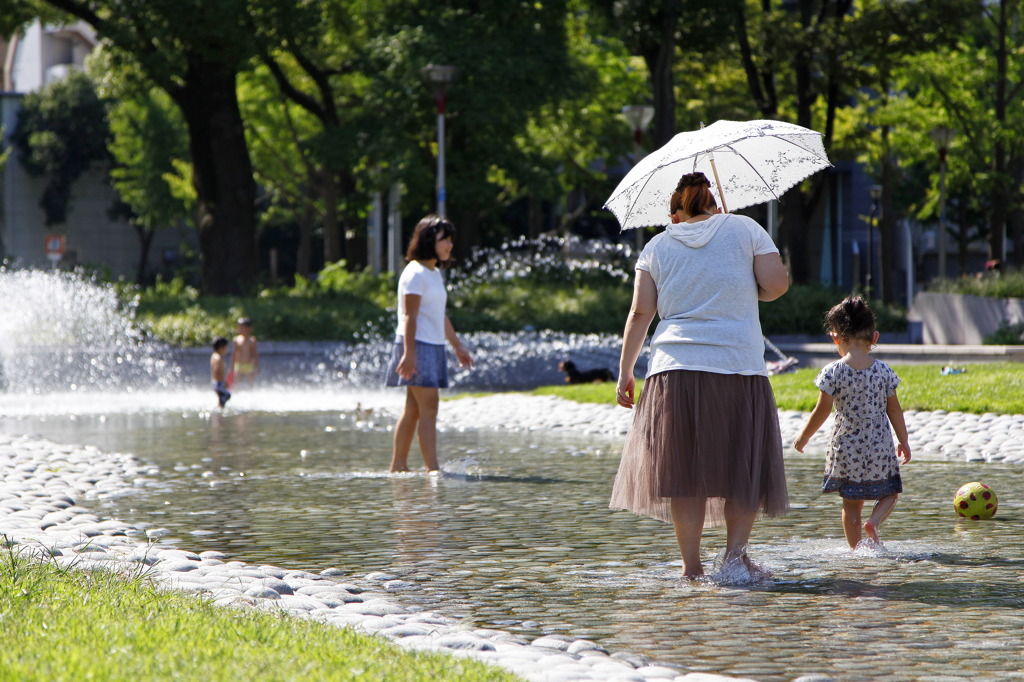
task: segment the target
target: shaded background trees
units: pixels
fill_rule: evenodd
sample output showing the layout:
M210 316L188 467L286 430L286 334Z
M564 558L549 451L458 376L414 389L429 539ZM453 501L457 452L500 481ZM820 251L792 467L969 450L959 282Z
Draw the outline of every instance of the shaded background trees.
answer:
M399 183L403 189L401 211L412 221L434 208L436 141L434 94L421 73L429 62L461 69L447 96L448 212L459 227L458 251L464 258L471 247L609 220L598 207L636 156L635 141L619 111L626 105L650 103L656 110L645 139L648 151L677 133L720 118L779 118L820 130L833 161L858 164L881 186L879 290L892 301L896 226L902 219L932 220L938 215L937 154L926 134L939 124L961 131L949 156L950 235L964 254L970 240L986 236L990 257L1021 263L1024 214L1017 199L1024 173L1021 143L1019 26L1021 1L936 0L926 4L885 0L660 0L559 0L548 2L446 0L426 5L410 0L251 0L115 2L108 0L14 0L21 20L57 9L90 22L106 42L111 70L134 69L147 83L113 105L115 177L135 226L150 229L189 217L188 200L179 189L187 177L194 184L195 212L202 253L201 286L210 293L233 293L258 281L257 234L288 247L285 271L305 274L343 258L354 269L366 263L366 220L373 195ZM796 282L816 282L826 261L843 258L836 227L842 202L835 173L820 173L791 191L781 203L778 236ZM187 133L187 156L171 142L175 130Z

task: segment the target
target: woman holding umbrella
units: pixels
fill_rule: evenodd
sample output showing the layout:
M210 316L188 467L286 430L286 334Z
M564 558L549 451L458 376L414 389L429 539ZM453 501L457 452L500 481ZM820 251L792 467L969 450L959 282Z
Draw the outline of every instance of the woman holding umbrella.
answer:
M704 173L684 174L670 200L671 226L651 240L638 258L632 305L625 324L616 397L620 406L634 408L634 368L655 313L661 318L651 341L651 359L645 384L623 452L609 507L673 522L683 561L683 576L693 579L704 574L699 551L703 526L724 524L728 530L723 565L734 563L756 572L745 548L758 514L781 515L789 510L777 409L765 368L763 339L758 314L758 301L772 301L788 291L788 274L770 237L755 221L742 216L720 213Z

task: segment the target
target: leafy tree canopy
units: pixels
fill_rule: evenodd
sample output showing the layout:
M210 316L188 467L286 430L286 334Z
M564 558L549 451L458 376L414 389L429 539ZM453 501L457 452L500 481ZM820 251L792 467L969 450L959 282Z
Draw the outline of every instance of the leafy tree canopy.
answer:
M40 204L44 210L48 226L66 222L72 187L75 181L93 165L108 160L107 142L109 133L105 109L90 78L82 72L72 70L66 77L24 97L11 138L19 153L22 164L31 175L45 178L46 182Z

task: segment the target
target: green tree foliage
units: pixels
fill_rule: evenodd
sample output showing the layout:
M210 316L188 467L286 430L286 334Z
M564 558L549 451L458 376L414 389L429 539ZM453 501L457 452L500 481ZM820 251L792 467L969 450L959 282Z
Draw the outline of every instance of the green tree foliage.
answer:
M241 73L239 84L239 98L256 177L263 193L263 209L260 217L262 225L280 224L298 226L296 274L306 277L310 276L313 259L312 242L315 229L323 224L324 200L321 184L325 172L315 155L315 143L321 127L313 115L292 100L281 96L278 86L265 65Z
M541 201L556 203L567 197L561 225L568 227L583 214L599 207L612 189L606 172L608 165L635 154L633 134L620 113L624 103L643 102L647 96L647 73L643 61L631 56L620 39L600 33L605 26L594 13L584 11L584 3L571 3L566 25L569 66L577 74L578 86L553 102L546 103L531 117L522 133L516 137L516 143L527 160L519 177L510 177L501 193L513 199L528 198L532 209ZM538 237L540 226L531 221L528 237ZM533 209L529 215L536 221L539 212Z
M99 92L106 102L111 134L109 148L115 163L110 172L111 181L119 195L121 204L114 214L124 214L139 237L140 249L136 280L141 284L145 279L150 246L157 230L183 224L190 215L190 202L176 195L171 183L177 172L176 164L187 163L188 155L187 131L180 112L164 91L155 87L136 69L110 59L106 52L101 51L90 59L90 71L99 84Z
M31 175L45 178L45 185L40 202L48 226L63 224L66 220L73 183L91 167L109 158L106 145L109 133L104 106L98 97L92 82L83 72L71 71L66 77L26 96L18 113L16 125L11 138L20 155L21 162Z
M833 153L842 148L842 141L836 139L836 126L845 109L853 105L857 93L871 92L870 100L862 105L872 109L886 99L892 87L894 70L912 55L952 43L977 3L973 0L938 0L928 3L908 3L897 0L799 0L795 2L739 1L731 2L741 63L746 73L749 92L763 117L788 119L823 133L826 149ZM792 273L797 282L813 281L822 244L823 207L830 183L829 174L818 174L784 197L780 244L790 252ZM889 128L868 118L869 127L880 136L877 176L884 188L881 230L883 288L888 298L893 289L884 282L891 272L892 236L896 217L891 192L896 183L891 164Z
M256 278L255 232L255 186L236 96L235 82L239 70L256 51L257 34L252 21L276 0L144 0L37 0L89 23L110 46L126 60L136 62L143 72L180 107L189 132L189 144L198 207L203 289L212 293L236 293ZM13 0L17 9L37 4L36 0Z
M469 247L504 234L499 213L527 187L536 160L516 140L543 106L577 94L581 88L580 74L572 68L568 49L565 2L524 3L513 0L479 3L462 0L433 4L428 9L418 3L391 4L389 18L392 29L378 36L368 45L366 72L378 74L368 89L358 128L365 132L366 157L394 169L406 185L412 198L406 208L417 213L433 210L436 144L434 95L420 70L427 64L449 64L460 68L458 80L449 87L447 98L447 139L448 211L461 232L455 246L463 256Z

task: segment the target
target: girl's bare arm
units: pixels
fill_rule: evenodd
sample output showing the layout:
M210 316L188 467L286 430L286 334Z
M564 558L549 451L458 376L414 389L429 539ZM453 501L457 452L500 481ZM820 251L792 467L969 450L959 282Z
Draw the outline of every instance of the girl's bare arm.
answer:
M833 410L834 398L821 390L816 405L809 417L807 422L793 445L797 451L802 453L811 436L819 430Z
M887 398L886 413L891 424L896 434L898 445L898 454L901 462L905 464L911 460L911 452L909 444L909 438L905 422L903 411L897 395L895 393Z

